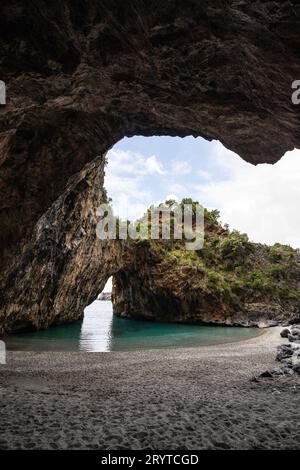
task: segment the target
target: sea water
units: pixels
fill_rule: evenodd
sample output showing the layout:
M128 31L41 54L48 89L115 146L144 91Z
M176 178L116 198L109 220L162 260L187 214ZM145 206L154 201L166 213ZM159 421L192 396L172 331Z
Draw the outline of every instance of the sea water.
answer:
M96 301L85 309L84 319L66 325L58 326L35 332L24 332L8 336L5 340L7 350L36 351L83 351L90 352L113 351L123 351L153 349L159 349L204 346L238 341L248 339L256 336L261 333L258 329L252 328L217 326L209 326L182 324L162 323L120 318L113 316L111 301Z

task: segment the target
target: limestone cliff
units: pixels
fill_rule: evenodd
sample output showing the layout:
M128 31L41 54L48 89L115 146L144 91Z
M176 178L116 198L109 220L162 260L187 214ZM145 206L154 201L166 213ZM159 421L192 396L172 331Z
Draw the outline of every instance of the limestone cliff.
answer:
M147 257L144 263L138 265L137 269L121 270L114 276L112 301L115 315L132 318L139 318L167 322L184 322L252 326L269 326L277 323L300 322L300 251L278 244L271 247L249 242L247 235L226 230L219 224L214 212L206 211L205 236L204 249L196 252L186 251L184 243L177 241L139 241L147 247Z
M291 103L291 83L300 78L299 49L299 5L297 1L233 0L177 1L137 0L126 2L122 0L2 0L0 7L0 28L1 40L0 79L6 82L7 105L0 107L0 215L1 221L0 244L0 329L31 323L43 325L78 317L80 311L94 296L94 284L100 287L108 272L105 262L113 264L114 254L104 248L96 264L94 257L99 248L94 246L94 224L85 221L86 210L78 209L64 203L73 192L75 175L82 174L98 155L102 155L122 137L136 135L190 135L219 140L249 162L276 162L286 151L300 146L299 118L300 108ZM86 198L95 201L88 183L90 176L79 176L77 199ZM85 231L85 240L77 248L66 249L70 234L74 234L76 242L81 224ZM65 241L49 251L47 247L52 245L48 220L55 224L55 237ZM40 252L47 254L43 270L43 256ZM64 222L59 218L63 212Z

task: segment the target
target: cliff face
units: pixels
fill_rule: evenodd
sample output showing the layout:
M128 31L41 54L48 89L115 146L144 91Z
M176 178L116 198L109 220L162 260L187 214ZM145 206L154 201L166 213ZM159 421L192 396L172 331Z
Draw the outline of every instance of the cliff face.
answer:
M38 221L30 238L23 248L16 265L12 265L1 287L0 314L0 333L23 328L39 328L80 318L83 314L84 302L93 300L99 292L98 288L104 287L106 280L106 274L109 270L113 257L113 246L109 255L96 236L95 226L97 222L96 208L103 198L102 190L103 184L103 160L100 156L69 181L67 190ZM82 292L85 292L85 300L82 299ZM99 270L99 261L100 257L102 264ZM94 284L95 277L99 282Z
M119 271L114 277L112 300L115 315L130 318L137 318L167 322L179 322L206 323L247 326L269 326L276 323L300 322L300 252L287 246L277 245L270 247L258 244L250 243L246 235L224 230L217 222L212 225L206 224L205 246L203 250L196 252L187 251L182 243L177 241L159 241L143 242L148 246L147 257L144 263L136 267Z
M59 321L67 317L77 318L79 309L89 302L92 283L100 286L107 270L100 257L97 270L88 267L94 265L94 226L84 221L85 212L78 211L74 221L74 211L63 203L73 189L72 177L83 171L98 155L102 155L123 136L152 135L202 136L208 139L217 139L251 163L275 162L288 150L300 145L299 108L291 104L291 83L300 77L299 54L299 4L295 1L281 2L255 1L176 1L136 0L132 2L117 0L14 1L2 0L0 10L1 49L0 78L7 84L7 105L0 108L0 209L1 323L12 325L15 317L25 321L24 307L27 312L37 311L40 323L49 324L51 315ZM45 290L37 258L40 249L34 243L48 243L48 231L43 232L47 220L56 221L62 209L66 223L58 223L62 240L83 223L86 231L85 248L76 254L78 290L69 276L62 278L61 262L69 273L73 266L73 256L68 258L63 244L52 250L52 265L47 264L51 281L57 286L62 281L69 282L52 314L48 307L53 301L53 293L49 286ZM32 242L36 249L24 260L25 253ZM77 313L65 312L69 301ZM80 187L85 188L88 183L84 176ZM21 289L26 285L28 290L21 297ZM104 259L114 255L104 252ZM79 282L80 275L87 281Z

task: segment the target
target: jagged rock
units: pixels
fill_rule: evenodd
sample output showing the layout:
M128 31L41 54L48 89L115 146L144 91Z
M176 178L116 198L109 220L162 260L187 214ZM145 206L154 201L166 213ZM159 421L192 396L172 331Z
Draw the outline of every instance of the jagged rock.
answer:
M282 345L278 346L277 350L277 354L276 359L279 361L283 361L281 360L286 359L292 357L296 348L291 345L287 344L288 345Z
M300 375L300 360L298 363L294 364L293 363L292 369L293 371L299 375Z
M111 293L109 292L104 292L106 293L101 293L98 297L97 299L101 301L110 301L111 299Z
M257 376L252 379L257 382L259 378L273 378L283 376L292 376L296 374L300 375L300 347L293 342L290 344L284 344L277 347L277 354L276 359L281 362L282 366L274 369L265 371ZM299 331L299 327L297 325L296 327L292 326L292 331ZM282 330L281 334L286 331L289 333L289 330ZM286 332L283 337L287 338ZM289 340L291 335L288 334Z
M291 329L291 334L294 336L298 336L300 340L300 326L298 325L293 325Z
M293 368L285 367L282 369L281 369L283 373L282 375L288 376L292 376L295 372L295 370Z
M296 342L300 341L300 333L298 334L299 333L295 333L293 334L289 334L288 337L289 341L292 342Z
M292 356L294 355L291 356L280 360L280 363L281 361L283 365L289 368L292 368L293 363Z
M289 367L285 366L282 367L269 370L267 370L261 373L254 377L254 381L256 381L256 382L261 378L271 378L273 379L284 376L292 376L296 371Z
M258 375L257 378L274 378L278 377L285 376L285 375L290 376L294 374L294 371L291 369L287 367L280 367L282 368L277 368L270 370L265 371Z
M208 213L205 228L205 249L198 252L187 252L184 243L176 241L152 241L148 243L148 259L129 271L121 270L115 273L112 298L114 314L122 317L146 319L155 321L216 324L265 328L278 325L282 322L299 317L299 298L296 294L298 286L297 278L293 279L295 269L300 269L299 251L289 249L289 253L293 261L290 268L285 268L286 279L276 280L276 285L272 284L272 289L266 292L264 283L270 281L269 274L273 268L270 259L271 247L253 244L246 240L245 252L239 260L235 259L232 264L228 264L228 253L224 257L223 247L230 244L230 236L217 221L210 227ZM256 276L258 264L263 280L260 285L256 284L252 289L249 273L254 272ZM288 293L290 288L294 295L285 295L284 299L279 300L281 291ZM239 266L239 274L236 274L237 262Z
M290 334L290 330L286 328L282 330L280 334L281 337L284 338L288 338L288 337Z
M75 190L72 179L124 136L153 135L202 136L209 140L217 139L250 163L274 163L287 151L300 146L299 119L300 108L291 103L292 82L300 77L299 52L299 2L231 1L198 2L187 0L179 4L173 0L157 4L155 0L128 2L121 0L97 2L93 0L32 2L2 0L0 8L1 49L0 66L0 79L7 81L7 105L0 108L0 200L1 222L0 245L0 332L15 329L27 324L41 327L77 318L85 305L94 298L107 276L120 268L116 244L94 247L95 214L90 217L87 201L97 199L88 188L89 178L82 177ZM205 320L214 321L218 318L212 298L203 298L203 309L212 304ZM228 318L226 304L219 318L231 323L248 318ZM98 167L103 173L104 163L103 157ZM78 202L76 212L70 198ZM178 308L178 302L174 298L171 304ZM81 225L85 233L79 236ZM186 305L180 300L180 309Z
M266 370L268 371L265 371L258 375L258 377L265 378L272 378L273 376L273 371Z
M273 377L278 377L286 375L292 375L293 373L289 367L283 367L279 368L276 368L271 371Z

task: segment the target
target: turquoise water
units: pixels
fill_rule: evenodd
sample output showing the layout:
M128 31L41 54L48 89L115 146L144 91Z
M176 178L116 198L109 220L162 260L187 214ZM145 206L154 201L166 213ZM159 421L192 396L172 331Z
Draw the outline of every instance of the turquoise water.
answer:
M43 331L22 333L9 336L5 341L8 350L34 351L85 351L89 352L112 351L122 351L165 348L191 347L218 344L248 339L259 335L259 330L250 328L208 326L158 323L117 318L112 315L112 302L97 301L85 309L84 319L67 325L53 327Z

